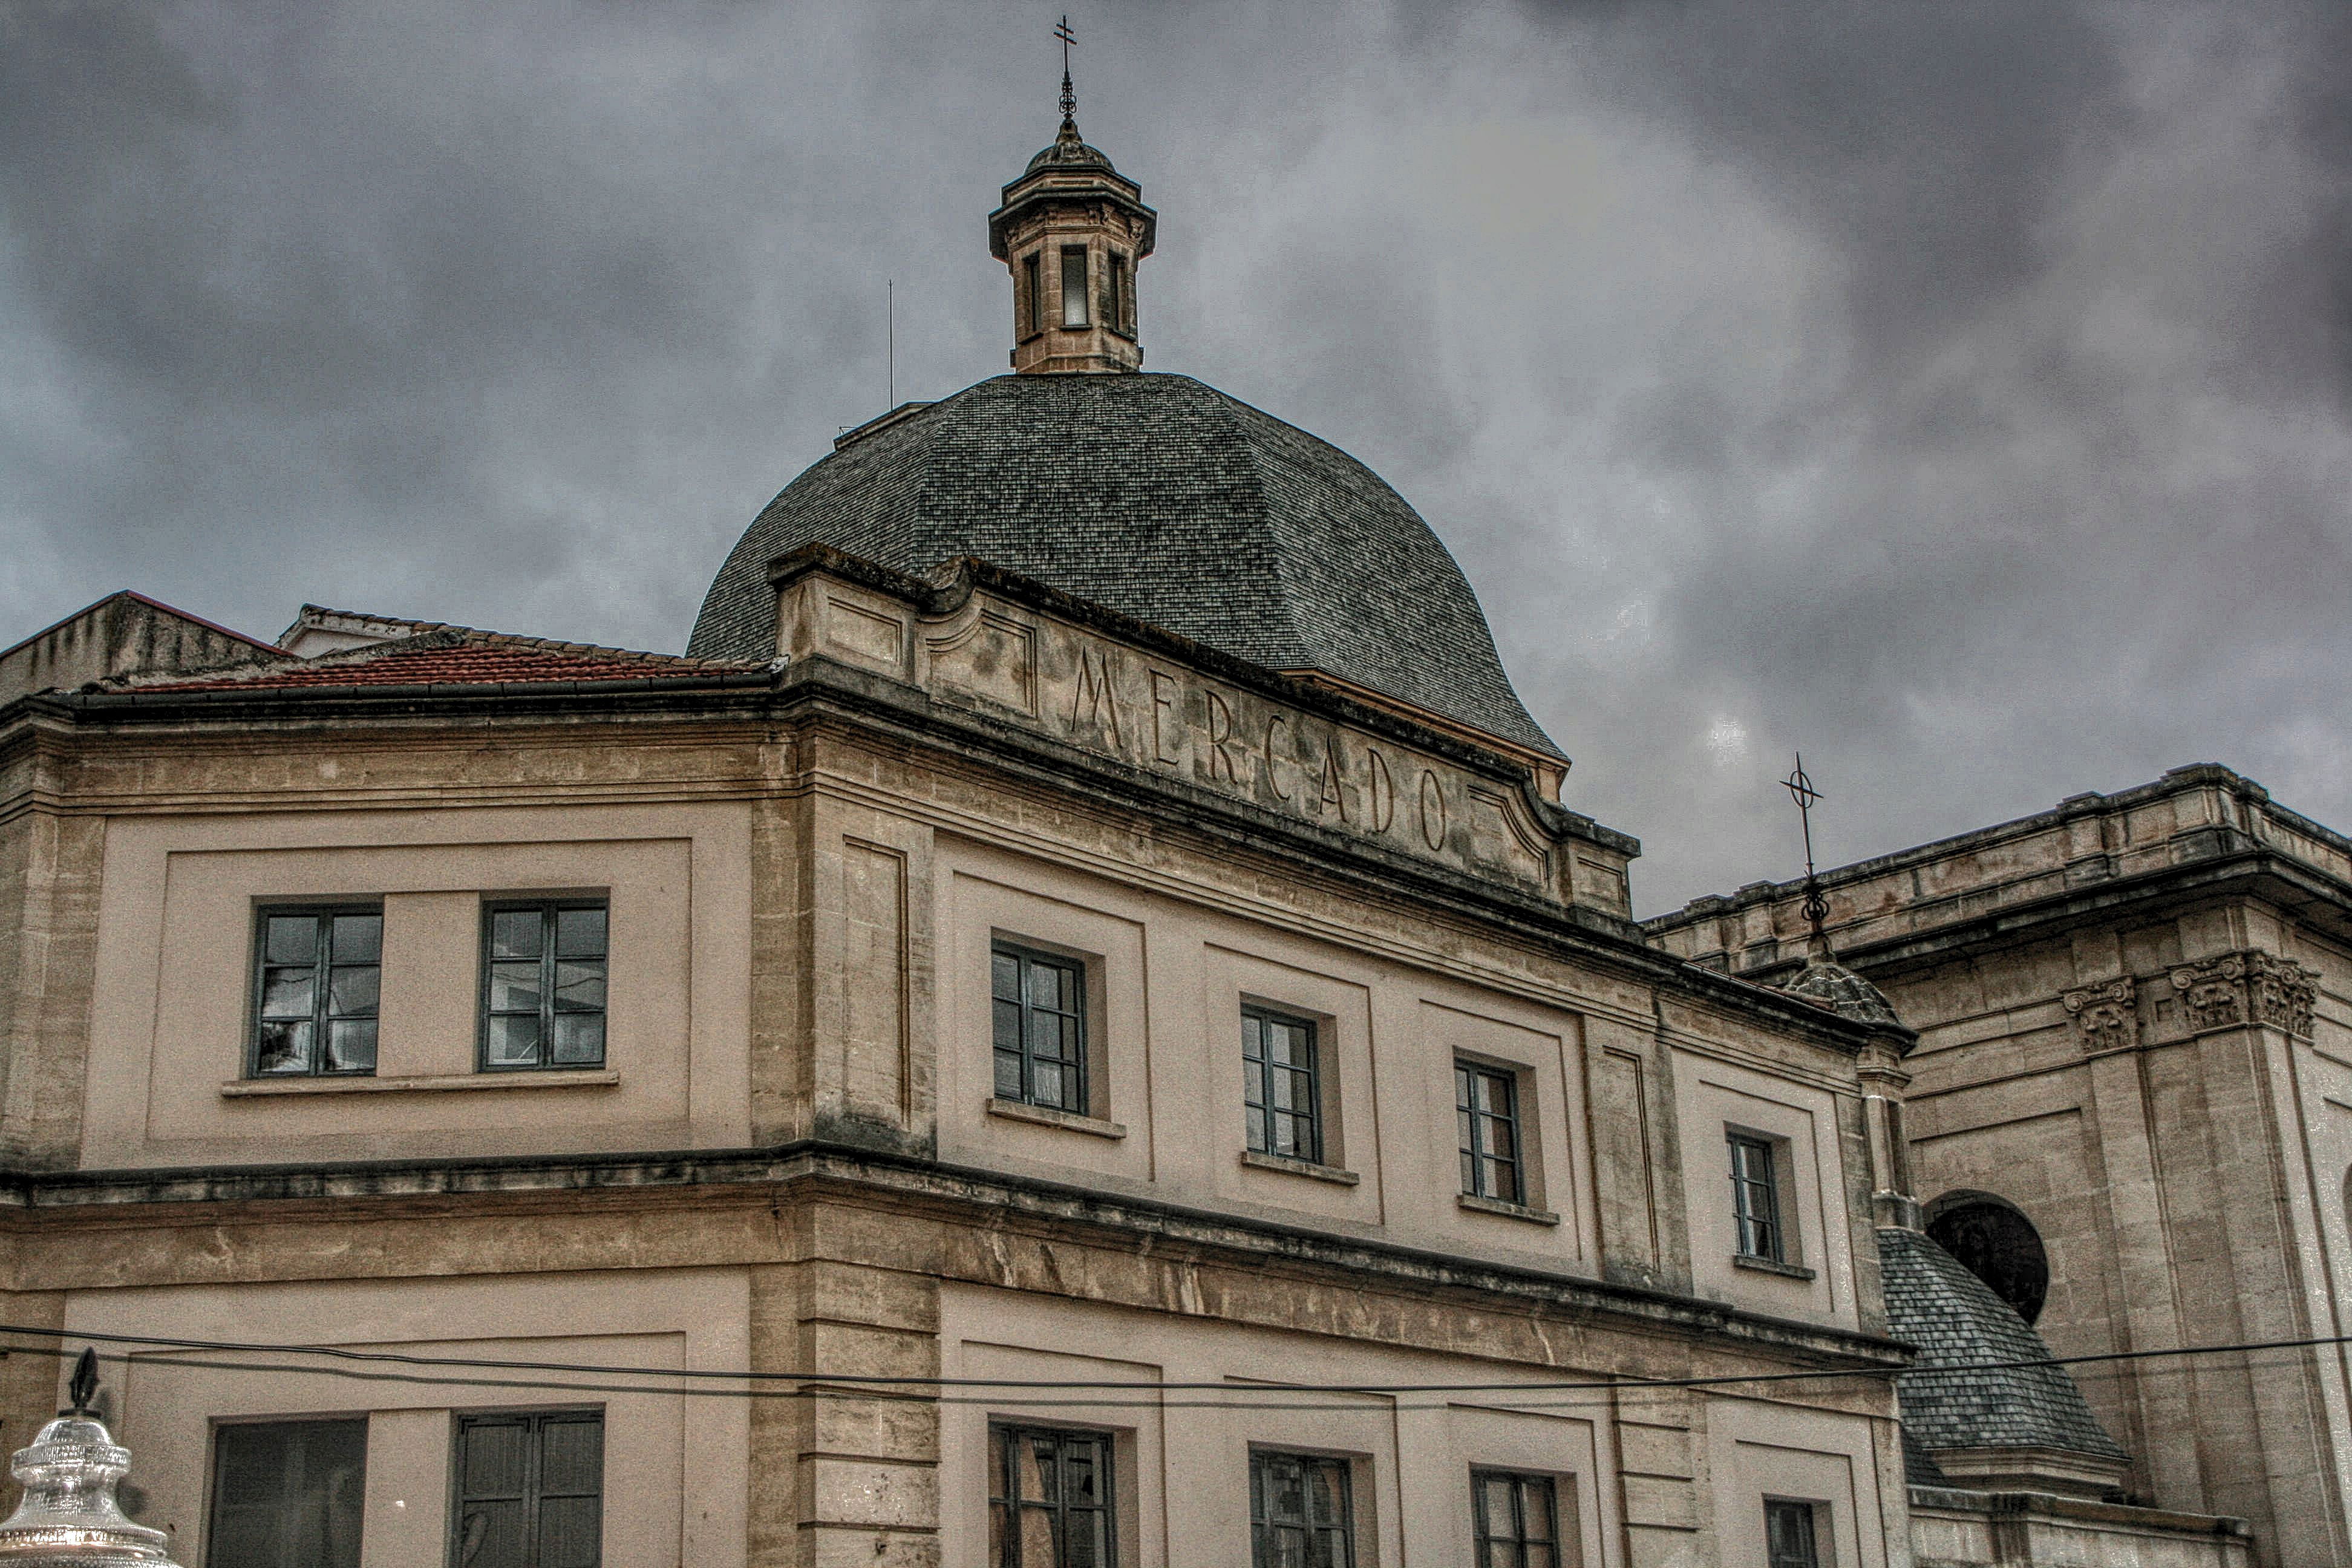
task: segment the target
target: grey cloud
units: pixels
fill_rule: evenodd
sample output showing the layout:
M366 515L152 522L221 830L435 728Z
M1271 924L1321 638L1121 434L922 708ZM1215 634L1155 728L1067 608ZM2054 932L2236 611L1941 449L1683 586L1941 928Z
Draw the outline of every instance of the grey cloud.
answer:
M2236 763L2308 812L2352 827L2352 701L2340 691L2352 424L2352 20L2328 3L1934 5L1670 0L1479 8L1219 3L1079 12L1080 122L1162 210L1161 247L1140 279L1150 363L1199 374L1356 451L1423 508L1471 572L1528 701L1577 758L1570 799L1646 839L1635 889L1647 908L1792 868L1793 832L1772 781L1799 744L1832 795L1822 826L1832 856L1869 855L2210 757ZM1053 130L1050 18L950 5L229 4L16 5L0 17L0 609L20 632L123 584L265 633L304 598L652 647L679 647L710 571L761 502L884 398L882 279L898 279L899 395L933 397L1003 368L1005 283L981 240L996 189Z

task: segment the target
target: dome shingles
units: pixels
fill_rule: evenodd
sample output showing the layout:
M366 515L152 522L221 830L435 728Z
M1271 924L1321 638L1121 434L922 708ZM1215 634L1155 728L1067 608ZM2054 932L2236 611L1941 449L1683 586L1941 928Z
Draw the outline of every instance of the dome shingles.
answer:
M766 563L806 543L819 542L917 574L957 556L972 555L1271 668L1318 671L1554 758L1561 754L1525 710L1503 672L1477 599L1443 543L1393 489L1338 448L1186 376L1139 374L1000 377L980 384L854 442L810 468L760 514L712 583L688 647L696 657L765 657L772 652L773 611Z
M1918 1359L1896 1379L1906 1434L1930 1455L1944 1449L2054 1448L2120 1463L2127 1457L2099 1424L2075 1384L2062 1366L2032 1366L1978 1371L1988 1363L2040 1361L2051 1354L2039 1334L1981 1280L1923 1232L1889 1227L1876 1231L1890 1336L1916 1347Z

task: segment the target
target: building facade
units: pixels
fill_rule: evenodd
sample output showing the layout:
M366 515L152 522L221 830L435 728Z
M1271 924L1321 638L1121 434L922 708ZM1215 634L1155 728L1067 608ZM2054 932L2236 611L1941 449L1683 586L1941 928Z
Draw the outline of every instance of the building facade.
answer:
M2352 1263L2346 1189L2352 1172L2352 1037L2347 1021L2352 842L2275 804L2258 784L2207 764L2114 795L2080 795L2052 811L1822 875L1829 925L1844 962L1876 983L1921 1038L1907 1062L1909 1152L1928 1226L2026 1316L2060 1355L2133 1357L2076 1373L2093 1410L2130 1457L2129 1493L2161 1508L2245 1518L2266 1563L2346 1563L2348 1428L2344 1347L2324 1344L2221 1356L2165 1357L2166 1349L2340 1338ZM1648 923L1665 949L1767 983L1791 971L1801 886L1758 884Z
M1014 374L852 430L761 515L718 575L683 658L311 607L281 638L28 686L0 712L0 1142L9 1168L0 1425L29 1435L58 1403L54 1338L110 1347L112 1428L141 1455L139 1513L192 1566L522 1568L1591 1564L1839 1568L2052 1560L2095 1538L2115 1563L2242 1563L2243 1531L2107 1498L2126 1460L2064 1377L1982 1373L1982 1345L2033 1350L2032 1330L1919 1228L1901 1110L1916 1038L1884 996L1823 951L1777 986L1684 955L1630 919L1632 841L1559 803L1567 763L1511 691L1467 583L1412 508L1344 453L1191 379L1141 374L1135 279L1157 218L1067 120L991 220L1014 289ZM1945 1425L1907 1453L1893 1375L1917 1356ZM2105 1430L2143 1434L2095 1386Z

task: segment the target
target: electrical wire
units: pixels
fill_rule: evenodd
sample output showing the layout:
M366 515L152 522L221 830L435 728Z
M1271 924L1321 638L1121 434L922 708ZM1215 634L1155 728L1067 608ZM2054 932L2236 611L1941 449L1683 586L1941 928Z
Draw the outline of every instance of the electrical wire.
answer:
M1243 1384L1210 1382L996 1378L654 1367L426 1355L312 1344L205 1340L0 1324L0 1334L60 1342L6 1346L8 1352L64 1356L64 1341L141 1348L101 1358L121 1363L339 1377L362 1382L744 1398L896 1399L926 1403L1049 1406L1314 1410L1360 1409L1360 1403L1308 1405L1304 1398L1395 1399L1407 1395L1485 1394L1533 1408L1597 1407L1604 1399L1538 1405L1540 1396L1578 1394L1605 1394L1902 1376L1906 1371L1948 1375L2320 1348L2352 1343L2352 1334L1956 1363L1931 1367L1866 1367L1668 1378L1624 1373L1596 1380L1412 1384ZM486 1371L656 1382L559 1382L469 1377ZM218 1361L215 1355L319 1358L331 1363ZM997 1390L983 1399L920 1390ZM1027 1397L1029 1391L1093 1397L1055 1400ZM1169 1394L1213 1394L1215 1398L1171 1401ZM361 1371L365 1363L417 1371ZM793 1388L710 1386L716 1384L778 1384ZM445 1367L457 1375L425 1375Z

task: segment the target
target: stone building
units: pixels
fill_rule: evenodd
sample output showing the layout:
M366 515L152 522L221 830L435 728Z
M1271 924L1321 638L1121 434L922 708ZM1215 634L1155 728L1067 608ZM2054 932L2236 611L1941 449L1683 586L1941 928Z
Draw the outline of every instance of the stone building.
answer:
M2345 1564L2352 1447L2342 1345L2317 1345L2229 1356L2163 1357L2170 1348L2339 1338L2352 1287L2347 1184L2352 1172L2352 841L2279 806L2258 784L2205 764L2114 795L2081 795L2037 816L1822 874L1828 924L1843 961L1879 986L1920 1038L1906 1062L1909 1156L1927 1226L2065 1356L2134 1356L2076 1373L2093 1411L2129 1461L2122 1489L2158 1508L2246 1519L2263 1563ZM1647 923L1665 950L1768 984L1794 972L1804 930L1801 885L1757 884Z
M0 709L0 1151L7 1161L6 1323L122 1345L114 1427L141 1455L144 1520L205 1568L448 1563L469 1568L1504 1563L1883 1568L1933 1562L2242 1563L2242 1531L2106 1497L2151 1441L2110 1386L1983 1363L2038 1346L2023 1317L1920 1230L1901 1116L1921 1002L1818 949L1776 985L1630 919L1632 840L1561 804L1568 762L1518 702L1466 581L1413 510L1345 453L1192 379L1140 373L1137 278L1157 216L1067 120L990 220L1014 290L1014 374L853 429L763 510L718 574L682 658L310 606L280 639L45 683ZM55 1359L0 1361L0 1425L29 1435L57 1402ZM1946 1183L1934 1079L1922 1165Z

